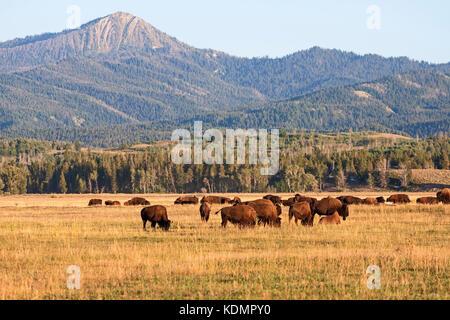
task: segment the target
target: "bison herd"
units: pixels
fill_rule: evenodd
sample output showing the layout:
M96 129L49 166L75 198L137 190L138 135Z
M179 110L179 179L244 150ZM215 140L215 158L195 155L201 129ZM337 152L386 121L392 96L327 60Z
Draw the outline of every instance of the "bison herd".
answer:
M282 206L289 207L289 224L293 218L297 225L299 220L302 226L313 226L315 214L321 216L318 224L341 224L341 219L345 221L349 215L349 205L379 205L383 203L401 204L410 203L410 198L405 194L398 194L392 195L386 199L382 197L362 199L354 196L327 197L320 200L298 194L286 200L274 195L267 195L260 199L243 202L238 197L230 198L219 196L204 196L201 201L195 196L182 196L175 200L174 205L200 204L200 215L202 222L208 223L213 204L230 204L214 213L221 214L223 229L229 222L241 228L259 225L275 227L281 227ZM159 204L142 209L141 214L144 230L146 230L146 223L150 222L153 229L157 225L164 230L169 230L171 222L168 218L167 209ZM444 189L437 193L437 197L422 197L415 200L419 204L437 204L441 202L445 204L450 204L450 189ZM124 203L125 206L149 206L150 202L143 198L134 198ZM102 199L91 199L88 206L102 205ZM119 201L105 201L106 206L121 206Z

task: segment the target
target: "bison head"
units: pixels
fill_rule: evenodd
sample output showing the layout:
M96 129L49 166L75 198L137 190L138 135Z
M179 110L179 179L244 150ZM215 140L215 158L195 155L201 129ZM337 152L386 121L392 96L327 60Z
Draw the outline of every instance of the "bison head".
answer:
M344 204L343 205L339 211L339 213L338 211L339 215L343 218L344 222L349 215L349 212L348 205Z
M166 231L168 231L170 227L171 223L171 220L166 220L168 221L162 221L158 223L160 227Z

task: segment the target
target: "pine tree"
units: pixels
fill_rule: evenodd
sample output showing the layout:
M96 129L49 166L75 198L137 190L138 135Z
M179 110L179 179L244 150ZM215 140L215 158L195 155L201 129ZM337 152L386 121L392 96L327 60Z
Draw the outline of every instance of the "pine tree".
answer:
M58 188L60 193L66 194L67 192L68 191L66 182L64 172L61 172L60 177L58 184Z

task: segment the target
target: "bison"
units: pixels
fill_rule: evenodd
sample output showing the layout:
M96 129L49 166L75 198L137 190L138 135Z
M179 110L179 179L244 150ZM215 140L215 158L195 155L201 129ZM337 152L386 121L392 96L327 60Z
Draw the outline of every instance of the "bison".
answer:
M356 204L356 205L365 203L364 202L364 200L360 198L352 196L341 196L336 198L341 201L343 203L348 205L352 205Z
M179 204L183 205L188 204L197 204L199 203L199 199L195 196L185 196L183 197L179 197L179 198L175 200L174 204L176 205Z
M387 200L387 202L398 203L409 203L411 202L408 196L409 195L403 194L394 194L396 195L391 195Z
M450 204L450 189L446 188L443 189L443 190L437 193L437 198L439 202L443 202L445 204Z
M211 205L207 202L205 202L201 204L200 209L200 213L202 221L207 222L208 222L211 210Z
M121 206L121 203L119 201L115 201L107 200L109 201L105 201L105 205L108 206Z
M204 196L201 201L201 203L207 202L211 204L221 204L232 203L232 201L230 198L219 196Z
M257 214L258 224L263 223L265 227L268 223L269 226L281 227L281 218L279 218L276 206L269 200L265 199L257 199L259 200L250 201L242 203L243 204L248 205L254 208Z
M320 219L319 224L339 224L341 223L339 214L337 213L339 212L335 212L335 213L329 216L323 217Z
M132 199L124 203L125 206L138 206L143 205L141 206L146 206L150 205L150 202L143 198L135 197L137 198L132 198Z
M307 226L305 225L312 226L313 224L313 217L312 212L310 206L307 202L297 202L299 203L295 203L290 207L289 212L289 223L291 222L292 218L296 218L295 219L296 226L298 224L298 220L300 220L302 224L302 225Z
M337 211L338 213L343 219L345 221L349 214L349 212L348 205L344 204L339 200L331 197L327 197L315 203L313 207L313 217L315 214L322 215L331 215L335 213Z
M416 198L416 203L421 204L438 204L439 202L439 201L437 197L421 197L417 199Z
M89 202L88 206L101 206L103 203L104 202L100 199L91 199Z
M226 228L227 223L230 222L233 224L238 225L240 228L245 227L254 227L256 224L257 214L254 208L250 206L246 205L239 204L231 207L225 207L215 213L217 214L221 211L222 223L222 228Z
M141 210L141 217L143 221L143 228L145 232L146 230L146 225L147 221L151 221L151 228L155 228L158 223L159 227L166 231L168 231L170 227L171 223L171 222L168 218L167 214L167 210L164 206L158 205L154 205L156 206L147 207Z

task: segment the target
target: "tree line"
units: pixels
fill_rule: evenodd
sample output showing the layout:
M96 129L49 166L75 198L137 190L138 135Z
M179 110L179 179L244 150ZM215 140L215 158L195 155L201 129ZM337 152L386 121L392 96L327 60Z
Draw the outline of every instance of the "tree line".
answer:
M299 192L332 189L340 190L353 187L384 188L402 187L407 188L411 183L411 169L450 169L450 139L446 137L432 138L421 140L404 140L388 143L377 140L371 141L361 136L359 140L348 141L348 136L336 137L330 140L319 135L288 135L284 134L281 139L280 166L279 173L273 176L261 176L259 166L251 165L174 165L170 159L170 146L154 146L140 150L129 149L97 150L83 149L78 141L74 144L34 142L21 139L0 142L0 153L2 160L0 166L0 193L8 194L85 193L167 193L228 192ZM400 170L401 174L394 177L388 172L392 169ZM348 143L352 144L352 148L343 148Z

